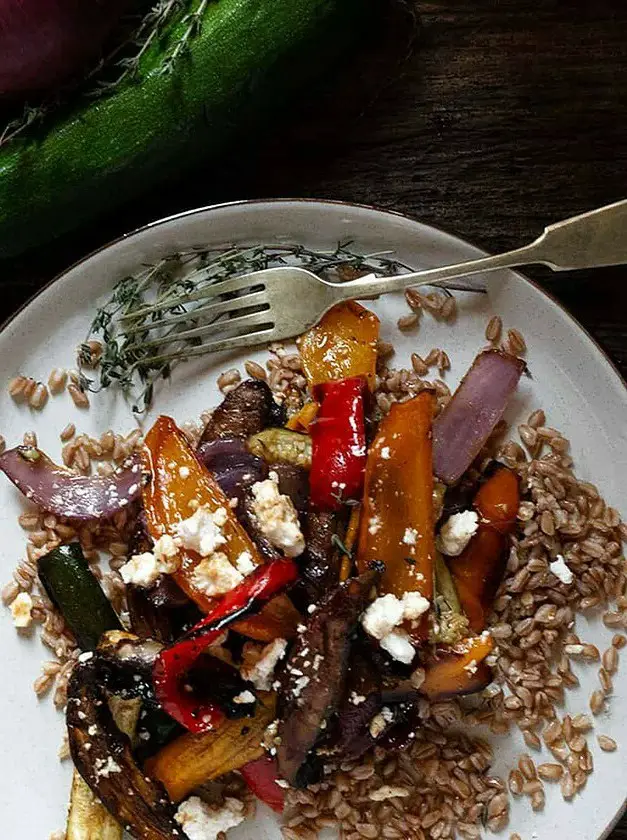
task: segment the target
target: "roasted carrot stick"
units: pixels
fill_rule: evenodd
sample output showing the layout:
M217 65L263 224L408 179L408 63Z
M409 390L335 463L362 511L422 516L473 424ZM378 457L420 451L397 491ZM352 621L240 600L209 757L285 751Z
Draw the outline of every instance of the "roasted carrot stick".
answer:
M395 403L386 417L381 421L378 432L369 452L366 470L364 499L360 527L357 562L360 572L364 572L372 561L382 561L385 565L379 589L382 594L389 593L402 597L405 592L416 591L431 601L433 596L435 547L432 502L433 487L431 429L434 407L434 395L425 391L404 403Z

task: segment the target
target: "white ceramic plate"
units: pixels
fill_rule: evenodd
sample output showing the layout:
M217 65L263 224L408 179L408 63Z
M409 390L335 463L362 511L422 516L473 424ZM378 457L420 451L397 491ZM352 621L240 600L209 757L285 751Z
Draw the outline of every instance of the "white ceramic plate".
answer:
M53 366L72 367L75 347L84 337L98 301L106 299L116 279L178 249L201 244L302 243L327 249L348 238L367 253L392 249L399 259L415 267L430 267L476 257L479 250L447 234L395 214L345 204L307 201L265 201L227 205L184 214L149 226L95 253L58 278L6 325L0 336L2 382L21 372L45 381ZM627 391L615 369L583 329L554 301L528 281L510 271L485 276L490 294L458 294L459 315L454 328L425 316L416 334L400 334L394 325L398 316L406 310L402 296L390 296L373 305L381 318L383 338L395 343L398 363L407 363L413 349L424 356L431 347L445 347L453 363L446 378L454 386L484 343L484 330L489 315L500 313L507 327L517 327L526 336L533 381L524 380L507 419L520 423L535 407L544 407L549 423L570 437L579 475L600 485L608 502L620 509L627 495ZM41 840L63 826L71 768L59 764L57 756L63 721L48 699L38 703L30 687L48 653L36 638L16 634L8 611L0 610L2 689L0 693L0 837ZM547 784L547 803L544 812L533 815L527 802L514 801L510 826L525 838L594 840L607 834L624 807L623 753L601 754L592 736L595 770L582 796L567 805L556 787ZM80 430L97 435L109 428L129 431L134 422L125 402L111 394L99 396L88 413L75 408L67 395L52 398L42 413L14 405L3 386L0 392L0 430L10 446L19 443L25 429L35 429L42 447L60 461L59 432L70 419ZM264 359L262 351L239 357L206 359L179 368L172 384L157 389L155 412L172 413L179 421L197 417L201 410L220 401L214 380L219 371L250 358ZM16 522L22 503L18 493L4 480L0 481L1 554L5 580L24 550L24 535ZM597 729L620 740L627 726L627 669L617 674L610 714L597 720ZM262 812L255 822L232 833L234 840L273 840L280 836L272 817ZM575 668L581 680L581 690L567 695L569 711L587 711L587 698L596 684L596 668ZM525 750L522 741L514 736L499 740L495 770L504 771L513 757ZM604 650L611 636L598 621L577 620L582 636Z

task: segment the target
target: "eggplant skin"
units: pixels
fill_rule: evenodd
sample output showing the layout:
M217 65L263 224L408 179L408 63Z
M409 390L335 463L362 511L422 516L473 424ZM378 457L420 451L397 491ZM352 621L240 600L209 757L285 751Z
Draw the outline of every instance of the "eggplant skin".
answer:
M284 689L285 711L278 732L280 742L277 752L279 775L292 785L303 785L301 770L316 742L328 718L337 708L344 690L352 635L360 615L367 603L372 587L378 579L378 571L369 571L338 586L315 611L306 630L297 637L285 669Z
M181 831L174 818L174 807L162 785L148 776L135 762L128 737L117 728L110 710L103 685L100 656L96 653L86 662L79 662L74 670L69 685L66 717L71 755L77 770L90 788L117 821L134 837L143 840L169 840L181 837Z
M248 379L227 394L222 402L214 411L203 432L201 443L227 437L246 439L271 425L281 425L285 422L281 407L275 402L269 386L261 380Z

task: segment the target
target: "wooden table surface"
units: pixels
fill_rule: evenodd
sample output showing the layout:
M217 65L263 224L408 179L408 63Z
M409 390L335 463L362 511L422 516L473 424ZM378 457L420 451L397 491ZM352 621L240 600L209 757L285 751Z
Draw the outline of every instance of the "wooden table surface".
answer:
M281 120L266 141L243 146L221 163L220 171L205 169L158 190L74 236L0 267L3 291L0 322L50 277L90 250L139 224L183 209L233 199L276 196L303 196L349 200L395 209L455 233L491 251L519 246L539 234L546 224L627 196L627 2L620 0L451 0L419 3L422 27L416 48L403 67L359 118L349 109L347 97L299 117L291 129ZM620 268L553 276L546 270L531 271L577 316L627 376L627 270ZM626 820L614 832L612 840L627 838Z

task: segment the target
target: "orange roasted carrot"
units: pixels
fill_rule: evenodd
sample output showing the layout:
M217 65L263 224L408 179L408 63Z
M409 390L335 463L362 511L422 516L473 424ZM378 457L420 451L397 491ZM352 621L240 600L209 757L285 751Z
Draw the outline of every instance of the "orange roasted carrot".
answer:
M212 512L223 507L226 512L226 522L222 528L227 543L219 548L233 564L242 552L247 551L257 566L262 562L255 544L236 517L227 498L210 473L199 461L184 435L171 418L161 415L147 434L142 455L143 468L151 477L142 490L148 530L155 540L167 533L173 536L177 524L192 515L197 507L206 505ZM290 603L291 610L287 610L285 604L273 607L271 601L259 615L248 618L241 631L255 639L268 641L278 637L274 634L279 628L294 635L289 628L293 625L296 611ZM195 551L184 550L181 568L173 576L177 583L190 598L204 611L209 611L215 601L195 585L192 575L201 558ZM277 617L279 610L284 621L278 622Z
M372 561L382 561L386 566L378 589L382 594L391 593L400 598L407 591L417 591L431 601L433 596L435 547L432 497L433 489L431 428L435 402L432 392L425 391L404 403L395 403L381 422L375 439L368 454L363 507L360 526L357 561L359 571L364 572Z
M487 633L476 637L468 638L453 648L438 651L424 664L425 678L419 689L421 693L434 700L474 692L482 689L492 680L491 671L485 660L495 647L491 636Z
M374 387L376 372L377 344L379 333L379 320L376 315L354 301L336 305L326 313L319 323L298 339L297 343L303 363L303 369L310 388L316 385L330 381L360 376L366 377L371 391Z
M499 467L495 473L481 486L472 504L479 516L479 528L464 551L457 557L448 558L448 565L457 590L461 605L468 618L472 632L479 633L484 629L495 596L504 574L507 562L509 544L507 536L515 526L520 497L518 477L506 467Z

